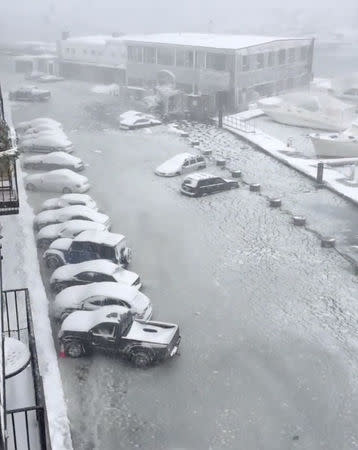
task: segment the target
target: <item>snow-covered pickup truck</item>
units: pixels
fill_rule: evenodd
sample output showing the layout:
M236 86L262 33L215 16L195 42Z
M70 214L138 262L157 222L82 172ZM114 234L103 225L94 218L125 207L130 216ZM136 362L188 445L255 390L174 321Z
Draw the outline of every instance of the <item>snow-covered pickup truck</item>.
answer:
M122 235L106 231L88 230L80 233L74 238L59 238L52 242L50 246L43 254L43 258L48 268L53 270L66 264L74 264L86 261L100 259L105 259L117 264L127 267L131 260L131 249L127 247L126 238Z
M155 362L172 357L177 353L180 340L179 327L175 324L151 321L146 321L134 319L132 314L127 308L120 306L105 306L93 311L77 311L70 314L63 322L59 334L60 343L66 355L75 358L85 355L97 348L102 351L120 355L131 361L136 367L145 367Z

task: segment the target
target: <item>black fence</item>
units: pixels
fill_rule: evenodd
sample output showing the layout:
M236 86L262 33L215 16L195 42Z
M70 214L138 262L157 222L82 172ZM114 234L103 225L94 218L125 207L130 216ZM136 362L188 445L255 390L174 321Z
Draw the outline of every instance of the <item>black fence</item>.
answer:
M19 214L19 198L18 185L17 174L16 161L15 157L4 157L3 161L0 160L0 215L4 215Z
M51 448L48 430L48 426L42 379L39 369L32 317L30 301L28 289L15 289L2 291L2 303L1 314L3 335L2 339L9 337L16 338L28 346L30 353L30 363L32 383L31 389L33 393L33 405L27 405L23 407L14 409L7 409L6 386L5 381L5 407L7 440L5 450L12 450L22 449L31 450L50 450ZM3 380L5 380L5 365L3 359Z
M248 133L255 133L255 126L251 123L248 122L250 121L243 120L234 115L228 115L223 117L223 125Z

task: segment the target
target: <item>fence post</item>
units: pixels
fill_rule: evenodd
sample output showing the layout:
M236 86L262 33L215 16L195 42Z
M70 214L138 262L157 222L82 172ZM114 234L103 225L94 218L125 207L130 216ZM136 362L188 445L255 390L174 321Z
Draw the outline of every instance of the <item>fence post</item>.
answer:
M323 180L324 164L323 162L319 162L317 165L317 171L316 180L319 186L322 186L323 184Z
M223 127L223 110L220 106L218 114L218 127L221 128Z

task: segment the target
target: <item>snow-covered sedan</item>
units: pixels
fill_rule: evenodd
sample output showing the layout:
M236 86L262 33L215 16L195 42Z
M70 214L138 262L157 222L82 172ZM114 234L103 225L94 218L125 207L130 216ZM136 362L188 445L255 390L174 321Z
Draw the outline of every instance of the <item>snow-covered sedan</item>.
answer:
M162 122L154 117L152 115L135 111L129 111L122 113L119 117L119 125L121 129L129 130L157 125L160 125Z
M192 154L188 153L180 153L171 158L156 168L155 173L160 176L169 177L174 176L193 171L201 169L206 168L206 163L204 157L199 155L196 156Z
M98 260L92 260L74 264L67 264L56 269L53 273L50 280L50 285L52 290L57 293L70 286L90 284L96 282L115 282L120 283L140 289L142 285L140 278L136 273L127 270L108 260L100 259Z
M101 282L84 285L73 286L66 288L56 295L53 308L55 317L62 320L69 314L76 310L94 310L107 305L114 305L123 306L127 308L139 319L149 320L152 315L152 306L149 298L139 291L137 288L114 282Z
M49 210L53 210L63 208L67 206L74 205L79 205L86 206L96 211L98 210L97 204L89 195L85 194L80 194L72 193L70 194L64 194L60 197L55 198L51 198L45 201L41 206L40 211Z
M38 135L41 133L46 133L50 134L56 131L62 131L62 127L60 124L46 123L47 122L41 123L40 121L39 125L33 126L29 128L25 129L21 129L17 130L17 133L20 139L25 139L23 138L29 137L33 135Z
M47 154L41 155L36 155L25 157L23 161L23 165L24 169L37 170L51 170L63 168L71 169L78 172L84 169L84 165L81 159L64 152L55 152Z
M24 121L17 124L16 128L16 132L25 132L26 130L40 126L55 127L62 128L62 127L61 123L51 118L45 117L38 117L40 118L36 118L29 121Z
M61 238L73 238L79 234L84 231L90 230L101 231L106 231L109 229L106 225L95 222L88 220L70 220L63 223L58 223L45 226L41 228L36 237L37 245L40 248L44 249L48 248L51 243L55 240Z
M60 209L54 210L46 210L39 213L35 216L34 221L34 228L38 230L48 225L54 224L63 223L70 220L79 220L90 221L105 225L109 229L111 225L110 218L106 215L85 206L77 205L72 205Z
M19 150L23 152L27 152L46 153L62 151L62 152L71 153L73 150L73 144L66 136L62 131L57 131L55 130L49 133L47 132L42 132L37 134L33 134L24 138L20 139L19 144Z
M9 92L9 100L22 101L48 101L51 96L51 92L47 90L37 88L36 86L25 86L18 89Z
M87 178L68 169L59 169L44 173L28 175L25 179L25 186L27 190L34 191L46 191L68 193L84 193L91 187Z

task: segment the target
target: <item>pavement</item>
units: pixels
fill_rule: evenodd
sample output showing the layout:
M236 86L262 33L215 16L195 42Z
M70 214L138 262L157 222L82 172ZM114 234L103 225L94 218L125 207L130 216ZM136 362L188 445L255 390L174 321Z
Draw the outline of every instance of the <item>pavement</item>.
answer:
M153 302L155 319L180 323L182 338L180 356L147 370L137 370L119 359L101 355L76 360L60 359L60 368L70 418L74 448L81 450L104 449L186 450L259 449L351 450L358 447L357 356L357 279L348 263L334 250L321 248L316 235L304 229L293 227L289 215L268 207L266 198L251 192L244 184L237 190L199 199L186 198L179 194L180 178L158 178L152 171L158 164L176 153L189 150L188 140L170 134L165 126L131 132L113 129L112 114L119 107L113 98L93 94L85 83L67 81L50 87L54 96L49 104L13 104L14 122L48 115L62 122L75 148L75 154L87 163L85 173L93 184L89 192L113 221L113 230L126 234L133 249L132 269L140 274L144 283L143 291ZM338 237L341 244L350 248L354 242L358 214L355 208L330 192L316 189L312 182L262 153L240 148L240 140L224 131L198 124L191 129L191 137L201 136L203 143L219 153L230 147L232 165L241 169L247 182L260 182L267 193L285 198L285 209L306 215L313 227ZM35 209L49 195L34 193L29 198ZM228 175L209 160L208 171ZM19 79L8 74L3 84L15 84Z

